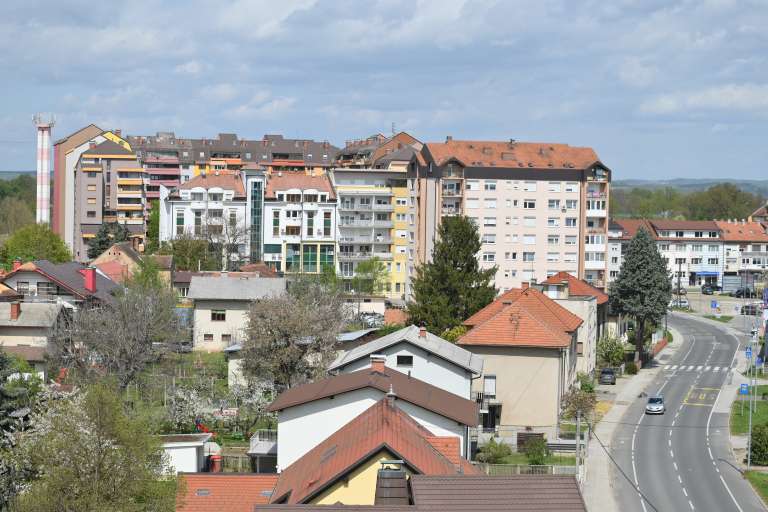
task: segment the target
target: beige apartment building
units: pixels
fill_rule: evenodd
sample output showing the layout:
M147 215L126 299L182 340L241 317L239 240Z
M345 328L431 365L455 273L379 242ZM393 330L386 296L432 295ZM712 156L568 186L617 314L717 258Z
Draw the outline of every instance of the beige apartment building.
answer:
M426 143L412 162L409 177L410 200L414 207L413 243L409 253L409 272L412 277L416 266L430 258L440 220L446 216L464 215L474 220L478 226L482 242L479 258L483 267L498 266L495 285L502 292L529 282L541 282L561 271L568 272L599 288L605 288L609 193L611 172L599 159L593 149L569 146L565 144L485 141L459 141L448 137L444 143Z

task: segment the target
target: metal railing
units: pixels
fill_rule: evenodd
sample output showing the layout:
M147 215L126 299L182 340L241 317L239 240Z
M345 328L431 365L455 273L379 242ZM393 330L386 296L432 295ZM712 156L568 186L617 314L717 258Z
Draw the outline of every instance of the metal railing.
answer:
M577 475L578 471L577 466L553 465L529 465L507 464L494 464L476 463L476 466L490 476L536 475Z

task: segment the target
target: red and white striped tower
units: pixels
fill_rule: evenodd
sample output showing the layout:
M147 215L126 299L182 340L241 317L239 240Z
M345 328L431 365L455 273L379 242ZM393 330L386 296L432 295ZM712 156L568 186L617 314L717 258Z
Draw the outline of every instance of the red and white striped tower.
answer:
M37 184L36 207L36 222L40 224L50 224L50 161L51 139L51 130L54 124L54 118L51 116L45 116L41 114L36 114L33 119L37 129Z

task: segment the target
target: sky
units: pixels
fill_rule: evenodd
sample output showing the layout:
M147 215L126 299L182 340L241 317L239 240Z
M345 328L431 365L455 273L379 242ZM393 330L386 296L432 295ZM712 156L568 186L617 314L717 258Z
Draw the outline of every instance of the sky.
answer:
M468 0L259 0L207 1L133 0L126 2L4 0L0 31L0 171L35 169L34 112L55 114L54 140L90 123L131 134L151 135L158 131L173 131L180 137L212 137L221 132L257 139L269 132L342 144L346 140L404 129L426 143L453 139L543 141L593 147L616 179L723 178L768 178L768 3L764 0L697 0L693 1L621 0L472 1Z

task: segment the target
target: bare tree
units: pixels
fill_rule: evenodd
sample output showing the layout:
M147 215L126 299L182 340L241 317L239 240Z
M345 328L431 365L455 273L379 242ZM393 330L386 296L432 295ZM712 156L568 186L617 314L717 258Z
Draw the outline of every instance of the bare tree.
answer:
M301 276L291 282L288 291L278 296L257 301L251 304L243 351L243 375L251 382L265 382L273 385L278 392L298 384L315 379L323 375L336 354L337 337L348 315L347 306L340 290L323 283L320 278Z
M209 245L209 249L214 256L221 262L222 270L230 270L245 257L244 251L250 235L250 229L246 226L245 222L239 222L234 218L228 218L211 216L210 213L206 216L202 232Z
M53 333L54 360L63 367L75 370L78 378L89 380L108 374L113 376L121 388L127 387L147 365L155 361L162 352L163 347L179 339L179 321L175 311L176 299L174 293L168 289L145 288L135 285L129 285L109 302L98 305L86 306L72 313Z

